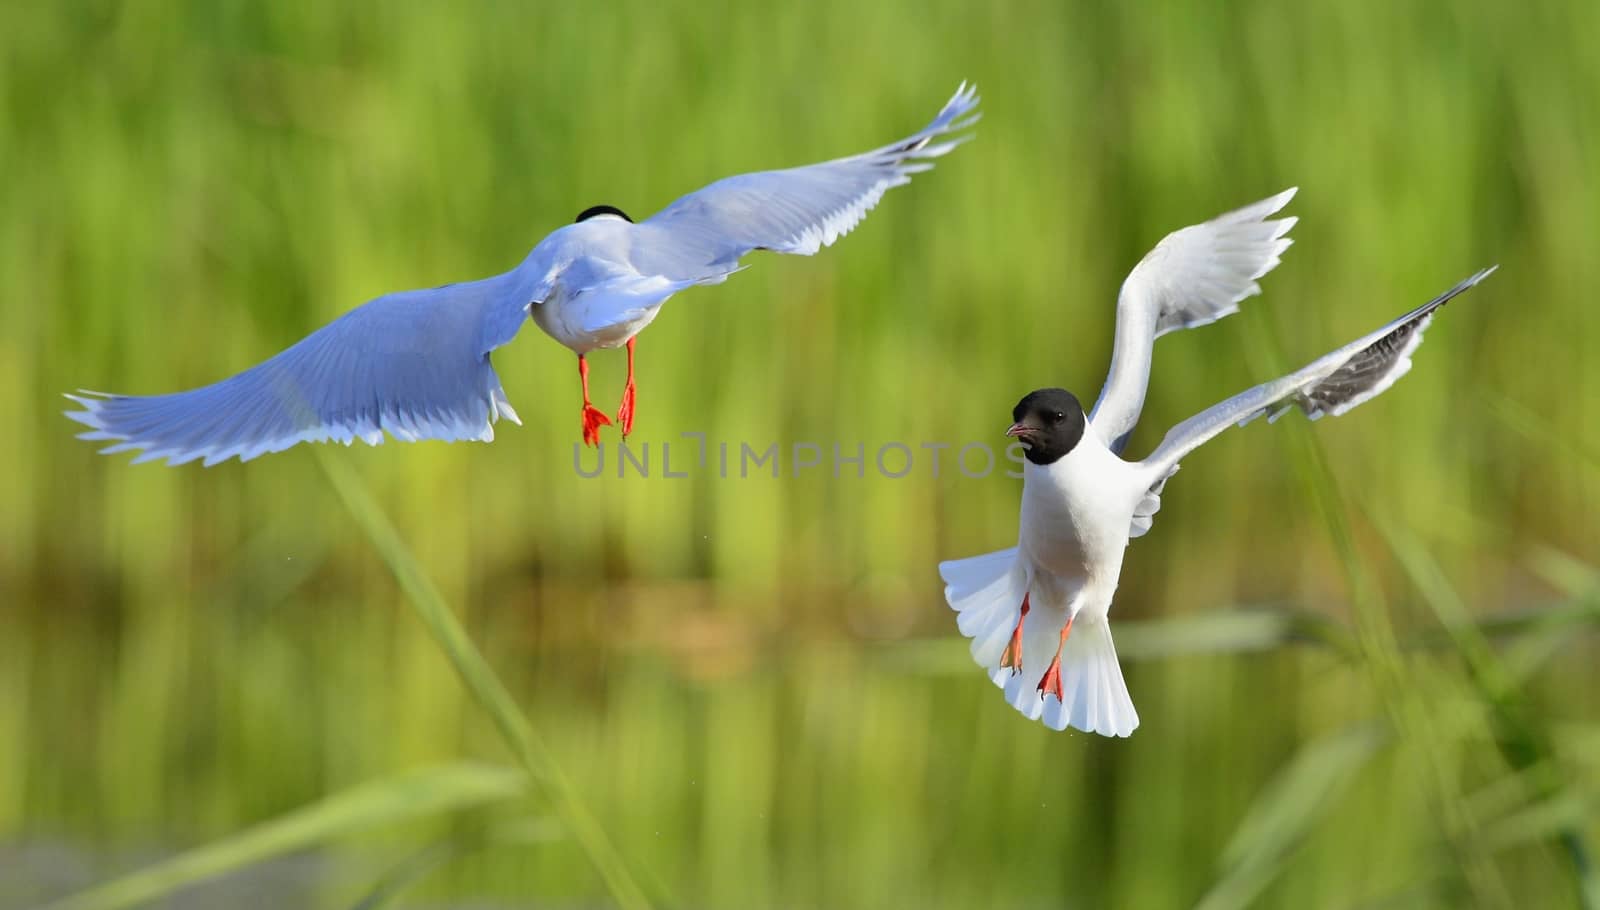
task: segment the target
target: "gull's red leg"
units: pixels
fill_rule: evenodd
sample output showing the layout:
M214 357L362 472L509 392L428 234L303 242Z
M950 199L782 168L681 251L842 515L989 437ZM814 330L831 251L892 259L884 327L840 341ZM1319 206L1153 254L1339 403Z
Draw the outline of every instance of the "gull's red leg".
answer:
M1061 652L1069 635L1073 618L1069 617L1061 632L1057 650L1051 663L1037 686L1042 698L1046 695L1054 695L1060 701L1064 701L1060 675L1060 662Z
M626 342L627 358L627 379L617 417L624 439L628 436L631 430L635 414L636 388L634 373L634 358L636 338L631 338Z
M599 428L604 425L610 425L610 419L591 404L588 380L588 365L584 354L578 354L578 366L583 396L582 425L584 442L588 445L597 445L600 439Z
M1021 606L1020 615L1010 640L1000 660L1000 668L1011 667L1014 675L1022 669L1022 629L1024 620L1030 609L1029 594L1025 593Z

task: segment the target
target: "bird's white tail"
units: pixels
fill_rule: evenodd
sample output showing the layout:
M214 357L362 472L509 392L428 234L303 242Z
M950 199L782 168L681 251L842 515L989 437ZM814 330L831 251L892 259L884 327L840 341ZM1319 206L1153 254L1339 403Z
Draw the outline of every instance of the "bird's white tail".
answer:
M1102 616L1075 622L1061 653L1060 676L1062 697L1048 696L1043 698L1042 721L1052 729L1061 730L1070 727L1107 736L1122 737L1130 735L1139 724L1139 719L1127 689L1113 643L1108 620ZM1008 682L1008 697L1012 685Z
M1107 736L1129 736L1138 725L1138 717L1125 684L1105 616L1078 617L1061 649L1059 670L1062 698L1041 693L1040 685L1054 657L1067 613L1063 606L1032 598L1025 618L1020 611L1029 584L1025 568L1016 548L939 564L947 602L957 613L961 634L971 639L971 655L1004 692L1007 702L1025 716L1058 730L1070 727ZM1023 620L1021 667L1017 668L999 666L1019 619Z
M1026 574L1015 547L971 558L941 562L939 566L940 575L946 584L945 595L947 602L958 614L958 626L962 634L972 640L970 650L979 665L990 671L997 667L1017 621L1027 584Z

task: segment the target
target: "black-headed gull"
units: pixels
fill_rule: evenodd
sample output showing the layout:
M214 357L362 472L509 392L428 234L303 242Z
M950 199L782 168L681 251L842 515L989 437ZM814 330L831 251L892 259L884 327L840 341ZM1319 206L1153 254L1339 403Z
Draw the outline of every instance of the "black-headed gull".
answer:
M1294 405L1312 418L1343 413L1382 392L1411 367L1410 358L1435 310L1491 273L1483 270L1425 305L1294 372L1223 401L1173 428L1152 454L1140 462L1125 461L1117 454L1138 417L1148 377L1152 340L1165 329L1205 323L1233 311L1234 303L1257 290L1254 280L1271 268L1286 245L1287 221L1261 221L1288 200L1286 194L1169 236L1131 273L1120 296L1113 368L1092 415L1086 415L1077 397L1060 388L1031 391L1014 407L1008 432L1026 447L1018 547L939 565L947 601L958 613L959 631L972 640L971 653L1018 711L1059 731L1068 727L1114 737L1130 735L1139 723L1115 653L1107 619L1128 541L1150 530L1163 487L1185 455L1226 429L1265 414L1272 420Z
M634 339L673 294L692 285L720 283L740 268L739 259L755 249L810 256L852 230L890 188L902 185L968 137L950 135L976 122L977 91L964 83L929 125L910 137L867 153L803 167L733 176L678 199L653 216L636 224L615 206L594 206L541 241L515 270L491 278L387 295L364 304L255 367L209 386L169 395L128 396L86 392L68 396L84 408L66 415L90 428L81 438L113 442L104 452L144 450L135 462L164 458L174 465L202 458L207 466L234 457L246 460L306 441L381 444L385 430L398 439L491 440L493 422L502 416L520 424L489 361L490 352L512 340L528 319L577 354L583 397L582 426L585 443L598 443L600 426L612 422L589 401L587 353L598 348L628 347L628 376L618 416L624 436L631 431L635 410Z

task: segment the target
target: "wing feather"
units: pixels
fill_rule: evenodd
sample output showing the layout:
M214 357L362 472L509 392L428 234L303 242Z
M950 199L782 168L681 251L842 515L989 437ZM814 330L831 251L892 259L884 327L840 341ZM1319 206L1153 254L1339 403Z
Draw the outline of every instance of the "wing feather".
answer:
M1293 243L1285 236L1298 220L1294 217L1266 220L1290 202L1297 189L1291 189L1208 221L1170 233L1142 259L1125 280L1119 296L1114 351L1107 381L1090 416L1091 423L1119 454L1137 422L1147 390L1154 340L1167 332L1208 324L1236 312L1240 301L1260 293L1259 279L1279 264L1282 253Z
M912 175L932 168L933 160L948 153L971 135L951 136L978 120L976 88L963 83L931 123L914 135L866 153L804 167L744 174L726 178L679 199L635 227L639 238L633 249L633 264L640 272L679 280L696 280L731 271L744 254L759 249L810 256L852 230L890 189L909 182Z
M265 362L211 385L169 395L127 396L82 391L66 396L82 407L66 415L89 428L79 438L112 442L103 452L141 451L135 462L163 459L174 465L202 459L206 467L237 456L242 462L304 442L381 443L385 432L398 439L491 440L493 423L501 416L520 424L489 361L489 351L510 338L526 317L525 282L514 272L481 281L387 295L360 306Z
M1265 414L1271 420L1295 406L1313 420L1327 414L1338 416L1382 393L1411 368L1411 354L1416 350L1435 312L1454 297L1477 285L1496 269L1492 267L1474 274L1443 294L1377 330L1354 341L1287 376L1257 386L1216 405L1172 428L1152 455L1141 463L1156 479L1152 489L1157 492L1184 456L1231 426L1241 426Z

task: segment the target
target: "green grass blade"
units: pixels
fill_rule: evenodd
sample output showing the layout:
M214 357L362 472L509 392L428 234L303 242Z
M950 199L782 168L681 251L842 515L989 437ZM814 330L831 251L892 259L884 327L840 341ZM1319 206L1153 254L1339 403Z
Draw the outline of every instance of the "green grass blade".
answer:
M1346 657L1355 657L1356 648L1349 630L1341 623L1327 615L1286 607L1208 610L1170 619L1121 624L1117 629L1119 653L1132 659L1155 659L1187 654L1213 654L1269 651L1292 644L1315 644L1327 647Z
M1570 432L1559 429L1546 418L1536 413L1523 404L1503 395L1492 393L1485 395L1488 414L1513 431L1530 441L1593 467L1600 466L1600 454L1585 446Z
M1249 906L1280 872L1318 820L1366 763L1389 738L1379 726L1366 724L1309 743L1305 745L1254 801L1223 854L1226 870L1197 905L1202 910L1219 910Z
M1493 714L1496 730L1495 741L1504 759L1513 769L1524 770L1543 764L1558 767L1548 732L1536 723L1514 676L1496 655L1448 578L1413 533L1394 520L1383 518L1376 523L1412 581L1452 639L1465 662L1469 682ZM1560 823L1567 815L1553 812L1538 816L1539 820L1554 819L1544 829L1563 847L1571 863L1577 888L1589 910L1599 907L1600 884L1581 822ZM1544 804L1559 807L1572 804L1572 787L1555 775L1548 775L1549 781L1539 796Z
M438 869L466 855L485 848L548 842L564 835L557 823L541 817L511 819L459 834L418 851L398 864L352 906L350 910L377 910L390 905L408 889Z
M1497 822L1481 841L1484 851L1495 852L1532 842L1552 839L1564 844L1573 860L1580 898L1584 908L1600 907L1600 877L1584 853L1577 834L1600 807L1600 796L1594 793L1582 793L1566 790L1551 798L1531 805Z
M487 712L520 764L526 769L598 871L619 906L631 910L647 909L651 904L610 841L502 683L399 536L395 528L348 464L319 447L317 457L331 485L395 576L418 618L422 621L482 708Z
M248 829L46 905L42 910L116 910L155 900L194 883L277 856L321 844L332 839L413 818L506 800L523 794L527 785L526 775L518 770L475 763L464 763L406 773L356 786Z
M1585 793L1569 791L1553 798L1531 803L1497 820L1492 828L1486 831L1479 843L1482 849L1492 852L1511 848L1535 841L1557 837L1568 828L1585 824L1600 805L1600 793Z
M1530 570L1571 597L1593 596L1600 593L1600 570L1575 556L1553 547L1536 543L1529 548L1527 560Z

